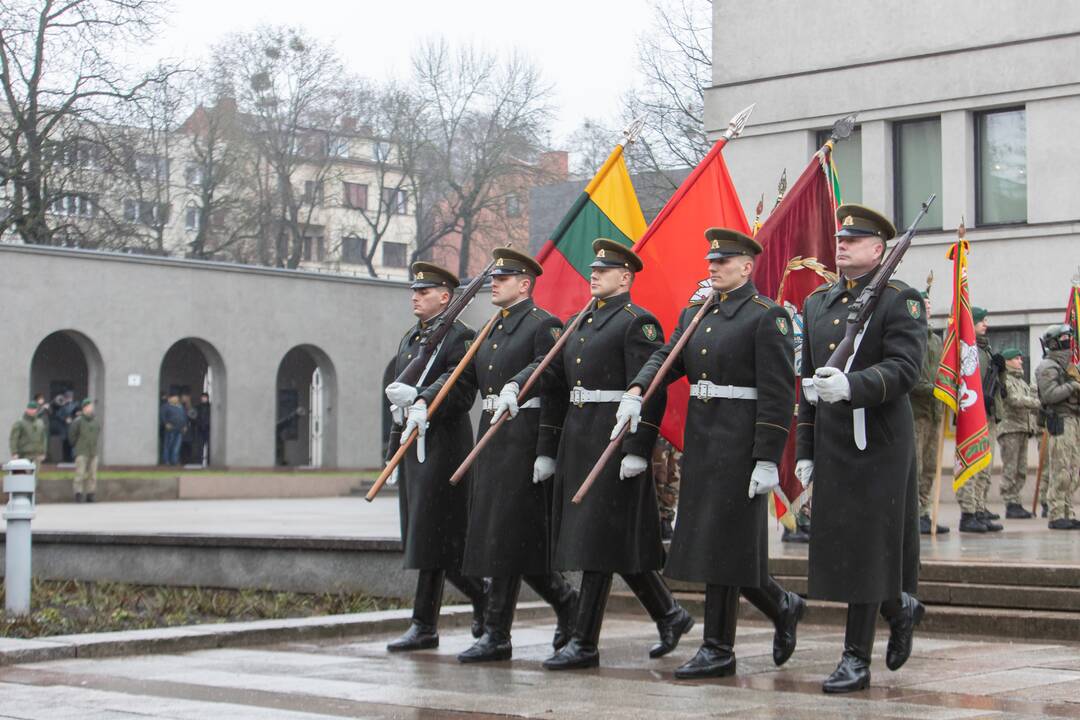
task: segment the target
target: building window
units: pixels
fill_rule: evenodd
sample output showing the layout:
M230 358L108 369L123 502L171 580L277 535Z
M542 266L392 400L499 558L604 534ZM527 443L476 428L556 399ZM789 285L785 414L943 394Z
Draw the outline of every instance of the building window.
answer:
M389 142L381 141L374 142L373 156L376 161L381 163L389 161L391 152L391 145Z
M167 158L151 154L137 154L135 157L134 168L137 175L142 178L147 179L166 179L168 176L168 162Z
M53 214L71 217L88 218L92 218L96 216L97 209L95 201L89 195L72 194L59 197L50 204L50 210Z
M383 188L382 193L383 202L388 214L393 215L402 215L408 212L407 194L404 190L393 188Z
M1027 221L1026 128L1026 114L1023 108L980 113L976 117L977 225L1022 223Z
M188 231L198 231L200 227L201 215L200 208L194 205L190 205L185 208L185 229Z
M304 182L304 189L302 199L302 203L312 205L323 205L323 181L316 181L308 180Z
M128 198L123 200L123 217L125 221L132 223L140 223L151 226L167 223L168 219L168 205Z
M511 194L506 199L506 215L509 217L521 217L521 206L519 197L515 194Z
M938 196L921 223L921 229L942 229L941 121L939 117L935 117L894 123L894 183L896 224L900 232L907 228L921 209L921 205L932 192Z
M407 245L402 243L383 242L383 248L382 263L384 267L397 268L403 268L407 266Z
M326 153L329 157L344 158L349 158L349 142L348 138L330 135L326 140Z
M200 186L203 184L204 176L202 165L190 164L185 167L185 184L189 186Z
M325 243L324 236L319 233L314 233L310 235L305 234L303 238L302 249L303 260L309 262L315 261L322 262L325 258Z
M862 156L861 151L861 127L855 127L848 138L836 142L832 153L837 172L839 178L841 199L845 203L861 203L863 196ZM829 138L830 134L829 130L818 131L817 138L817 147L822 147Z
M366 239L355 235L350 235L342 238L342 250L341 252L342 262L352 264L363 264L366 251Z
M368 205L368 201L367 197L368 187L366 184L343 182L344 194L344 203L347 208L366 210Z

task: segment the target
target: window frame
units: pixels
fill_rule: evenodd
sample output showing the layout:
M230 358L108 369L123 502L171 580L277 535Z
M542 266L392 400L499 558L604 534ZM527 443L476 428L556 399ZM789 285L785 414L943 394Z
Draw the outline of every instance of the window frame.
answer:
M942 116L938 114L900 119L892 121L893 199L893 215L892 220L897 229L898 235L902 235L907 226L901 227L903 219L902 211L901 174L901 151L900 128L904 125L936 120L939 127L939 135L942 130ZM943 161L944 150L942 146L939 156L939 169L942 175L941 181L942 187L938 190L936 202L940 208L941 196L944 192L944 177L943 170L940 165ZM940 232L944 229L943 225L932 227L921 225L919 229L922 232ZM944 223L944 212L942 216Z
M1026 105L987 109L973 112L974 166L975 215L976 227L1005 227L1028 225L1027 210L1025 206L1025 216L1023 220L1017 220L998 222L987 222L983 220L983 204L981 196L983 183L982 178L982 156L981 149L982 133L980 127L980 119L988 115L1019 111L1024 113L1026 132ZM1027 167L1027 145L1025 136L1025 175ZM1027 196L1025 183L1025 201Z
M381 263L384 268L392 268L396 269L408 267L408 243L394 242L383 241L382 246L382 252ZM387 251L392 245L395 249L401 247L402 256L402 260L400 264L392 264L387 261Z

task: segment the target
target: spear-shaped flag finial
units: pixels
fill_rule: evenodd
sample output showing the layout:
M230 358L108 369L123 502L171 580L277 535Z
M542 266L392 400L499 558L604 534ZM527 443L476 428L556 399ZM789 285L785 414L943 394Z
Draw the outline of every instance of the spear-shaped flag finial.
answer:
M753 103L741 111L731 118L727 127L723 133L723 137L728 141L732 140L740 135L755 107L757 103Z
M644 127L645 123L645 116L640 116L632 121L622 132L624 137L619 144L625 146L636 141Z
M830 133L830 140L837 141L848 138L853 131L855 124L857 113L852 113L836 121L833 126Z

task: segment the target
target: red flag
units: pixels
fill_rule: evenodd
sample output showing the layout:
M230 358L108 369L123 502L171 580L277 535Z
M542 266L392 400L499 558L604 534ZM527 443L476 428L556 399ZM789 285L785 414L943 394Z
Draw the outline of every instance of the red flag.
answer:
M965 230L962 224L958 231L958 241L952 245L947 257L954 262L953 283L953 302L945 337L943 355L937 372L934 395L951 408L956 416L956 453L953 484L954 491L962 487L970 477L991 464L991 447L987 423L974 325L971 313L967 277L967 259L968 243L964 238Z
M680 313L699 290L710 288L704 258L707 251L703 232L710 227L725 227L749 234L750 230L745 214L721 154L727 138L721 138L671 197L634 249L644 262L644 269L636 278L633 289L633 300L654 313L669 337L676 327ZM662 435L677 448L682 449L689 389L687 381L683 379L668 387L667 411L661 425Z
M1073 330L1071 340L1071 360L1074 365L1080 364L1080 284L1074 284L1071 289L1070 296L1066 312L1066 318L1065 322L1071 326Z
M826 158L831 158L831 146L815 155L784 199L764 223L755 237L764 248L755 265L754 282L759 292L774 299L791 313L795 342L796 398L788 440L780 467L780 486L773 496L776 517L788 527L794 529L792 506L798 504L804 491L794 474L795 457L796 413L800 389L796 379L800 373L803 319L802 314L805 298L824 282L835 278L835 233L837 228L835 212L838 198L834 197L834 167Z

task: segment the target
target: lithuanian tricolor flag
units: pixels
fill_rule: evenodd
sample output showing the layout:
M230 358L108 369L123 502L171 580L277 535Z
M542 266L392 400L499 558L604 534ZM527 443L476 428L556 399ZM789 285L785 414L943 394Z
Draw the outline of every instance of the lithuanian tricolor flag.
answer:
M630 247L640 239L646 230L646 224L623 157L624 141L617 146L575 202L537 255L537 259L545 272L534 293L536 303L564 320L585 306L591 296L589 285L590 265L594 258L592 243L596 238L605 237Z

